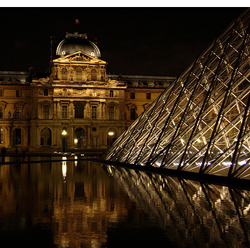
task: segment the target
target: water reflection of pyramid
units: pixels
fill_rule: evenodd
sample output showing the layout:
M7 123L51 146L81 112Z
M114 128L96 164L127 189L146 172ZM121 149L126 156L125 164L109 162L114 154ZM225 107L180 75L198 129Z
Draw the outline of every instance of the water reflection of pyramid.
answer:
M250 94L250 41L249 32L250 12L249 8L223 32L157 99L147 108L101 157L105 160L140 165L144 165L185 171L250 179L250 121L249 116Z

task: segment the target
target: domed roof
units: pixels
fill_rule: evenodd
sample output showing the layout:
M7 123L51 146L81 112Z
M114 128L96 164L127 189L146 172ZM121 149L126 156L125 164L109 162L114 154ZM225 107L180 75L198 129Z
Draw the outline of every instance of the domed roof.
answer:
M76 31L74 34L66 33L65 39L62 40L58 45L56 51L56 55L61 56L65 56L76 52L81 51L92 56L97 58L101 57L101 54L99 49L96 44L88 40L86 34L78 34Z

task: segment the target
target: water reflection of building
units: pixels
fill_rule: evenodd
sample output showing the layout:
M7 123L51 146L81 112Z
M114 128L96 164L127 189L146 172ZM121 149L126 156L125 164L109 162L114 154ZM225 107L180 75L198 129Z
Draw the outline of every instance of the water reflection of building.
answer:
M110 224L121 221L126 218L128 205L127 197L120 190L118 185L114 181L100 166L94 166L89 162L83 161L79 161L77 166L72 162L67 161L66 164L67 168L66 175L61 162L55 163L48 162L39 164L3 165L0 168L0 210L1 227L6 226L14 221L13 230L18 224L18 228L28 229L28 225L37 226L52 227L52 231L54 236L54 244L63 247L80 247L81 245L92 244L99 247L106 242L107 236L107 229Z
M167 240L176 247L193 247L194 243L198 247L249 247L250 243L250 191L233 188L229 188L225 186L213 185L160 175L111 166L107 166L107 170L111 175L115 177L122 187L136 204L143 207L144 212L148 213L152 222L157 226L167 230Z
M42 149L61 148L65 145L67 149L82 148L107 148L124 130L175 78L171 77L135 76L107 75L106 70L107 62L100 59L100 51L96 44L87 39L86 35L76 33L72 34L67 33L65 38L59 44L56 51L56 58L51 62L50 73L42 75L35 73L31 69L29 73L25 72L0 72L0 117L1 121L0 132L0 144L9 148L20 147L32 150ZM67 135L63 138L62 134L63 130L67 131Z

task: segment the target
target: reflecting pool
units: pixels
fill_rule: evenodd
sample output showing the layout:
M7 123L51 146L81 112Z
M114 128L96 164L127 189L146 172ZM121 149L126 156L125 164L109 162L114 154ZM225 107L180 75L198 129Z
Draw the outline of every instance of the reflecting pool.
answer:
M51 161L47 158L33 158L32 162L5 164L0 165L0 233L1 247L97 247L231 247L250 247L250 192L246 190L206 184L197 182L105 165L86 160L70 161L66 157L60 162Z

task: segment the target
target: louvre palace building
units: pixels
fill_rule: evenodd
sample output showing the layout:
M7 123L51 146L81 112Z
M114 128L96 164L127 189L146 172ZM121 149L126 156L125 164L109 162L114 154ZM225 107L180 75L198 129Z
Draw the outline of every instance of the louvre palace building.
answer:
M13 151L17 148L29 151L48 151L87 149L106 149L164 90L176 78L172 77L154 76L122 75L106 74L107 62L101 59L101 53L96 44L88 39L86 34L66 33L65 38L57 45L55 58L51 60L50 72L44 76L39 76L31 70L27 72L5 71L0 71L0 147L6 147L8 151Z

